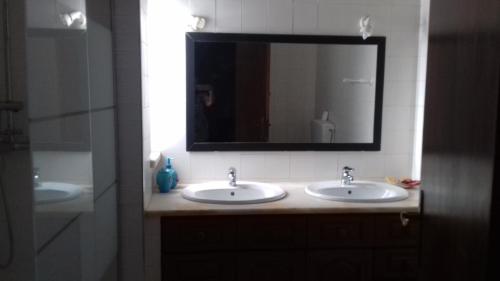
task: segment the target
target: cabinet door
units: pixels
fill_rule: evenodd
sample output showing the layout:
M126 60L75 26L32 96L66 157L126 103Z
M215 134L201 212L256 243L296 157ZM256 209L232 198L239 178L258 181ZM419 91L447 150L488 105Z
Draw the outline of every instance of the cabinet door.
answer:
M418 254L416 249L380 249L374 252L374 280L387 281L412 281L417 280L418 266Z
M170 255L165 255L163 259L163 269L162 280L167 281L232 281L236 280L235 261L235 256L231 254L172 254Z
M238 219L237 242L239 249L248 250L263 250L278 249L287 250L304 249L306 242L306 222L305 217L301 216L244 216Z
M305 262L305 254L302 252L253 252L249 253L241 253L238 259L238 266L237 281L277 281L281 280L292 281L300 281L304 280L306 263Z
M194 252L217 251L231 250L235 248L236 222L232 217L169 217L162 219L162 233L163 237L162 244L163 252L167 253L180 252Z
M358 248L371 246L373 233L373 220L371 216L361 215L318 215L309 217L308 226L308 247L318 249L333 248Z
M371 280L371 252L368 250L337 250L333 251L317 251L309 253L308 262L308 281L360 281Z
M407 225L403 227L399 214L388 214L386 215L380 215L376 217L375 245L385 247L387 246L416 247L418 244L420 232L420 218L418 214L409 214L405 216L410 220Z

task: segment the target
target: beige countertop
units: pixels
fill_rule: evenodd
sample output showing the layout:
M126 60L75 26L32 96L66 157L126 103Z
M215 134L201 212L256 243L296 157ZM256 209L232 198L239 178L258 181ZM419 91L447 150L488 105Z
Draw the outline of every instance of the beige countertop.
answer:
M228 205L193 202L182 198L181 191L184 186L184 184L166 194L157 193L153 193L151 200L145 211L146 216L173 216L228 215L275 214L305 214L354 213L397 213L401 212L416 213L420 211L420 190L409 190L410 195L408 199L401 201L385 203L351 203L331 201L312 197L306 194L304 189L309 183L305 182L285 183L277 183L287 192L287 196L282 200L266 203L239 205Z

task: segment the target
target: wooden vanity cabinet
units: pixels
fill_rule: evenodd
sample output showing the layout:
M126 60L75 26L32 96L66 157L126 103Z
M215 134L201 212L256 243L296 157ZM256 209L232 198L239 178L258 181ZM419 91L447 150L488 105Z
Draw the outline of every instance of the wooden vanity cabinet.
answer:
M407 216L410 220L407 226L403 226L399 214L318 215L281 215L233 216L162 217L162 260L163 266L162 281L207 281L211 280L232 281L324 281L408 281L417 280L419 233L419 214Z

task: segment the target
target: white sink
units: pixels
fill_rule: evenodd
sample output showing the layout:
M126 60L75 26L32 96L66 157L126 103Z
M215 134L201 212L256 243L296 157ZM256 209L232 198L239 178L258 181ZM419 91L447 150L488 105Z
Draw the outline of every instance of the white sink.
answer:
M232 186L226 181L215 181L217 182L212 182L190 185L182 190L182 196L186 199L198 202L218 204L246 204L261 203L279 200L286 196L286 192L278 186L273 184L262 183L256 182L238 181L236 186Z
M81 187L76 185L67 183L49 182L41 182L34 190L34 194L35 204L44 204L60 202L72 200L78 198L81 194Z
M348 185L343 186L339 181L326 181L324 182L320 182L314 183L306 187L305 191L309 195L323 199L336 201L349 202L365 202L369 203L398 201L407 199L409 195L408 191L402 188L384 183L380 182L360 181L355 181Z

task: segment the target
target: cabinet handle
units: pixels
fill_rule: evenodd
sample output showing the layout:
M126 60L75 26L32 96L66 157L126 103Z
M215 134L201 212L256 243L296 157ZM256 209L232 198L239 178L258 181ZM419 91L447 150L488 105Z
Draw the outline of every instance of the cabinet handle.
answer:
M401 212L400 213L400 220L403 227L405 227L409 224L410 220L410 219L405 216L407 213L403 211Z

